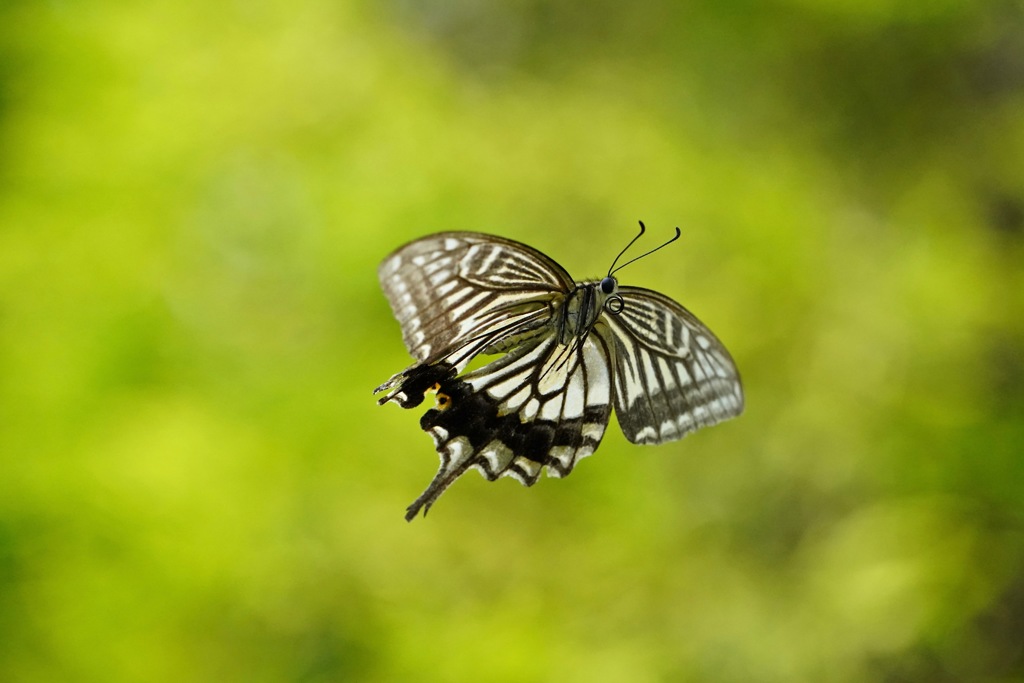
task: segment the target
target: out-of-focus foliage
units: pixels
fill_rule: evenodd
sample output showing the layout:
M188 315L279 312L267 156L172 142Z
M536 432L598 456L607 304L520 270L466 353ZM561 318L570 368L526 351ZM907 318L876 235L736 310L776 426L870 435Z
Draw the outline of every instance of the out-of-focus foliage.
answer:
M14 2L0 4L0 676L3 681L1000 681L1024 681L1024 5L1017 1L776 0L772 2L425 2ZM423 519L406 525L402 511L432 477L437 458L414 413L376 406L369 390L410 362L374 276L378 260L402 242L440 229L486 229L537 246L581 278L602 274L641 218L661 238L680 224L684 240L621 273L625 283L657 288L692 308L726 341L744 373L749 408L742 418L662 448L632 447L613 426L599 452L564 481L544 480L532 489L466 476Z

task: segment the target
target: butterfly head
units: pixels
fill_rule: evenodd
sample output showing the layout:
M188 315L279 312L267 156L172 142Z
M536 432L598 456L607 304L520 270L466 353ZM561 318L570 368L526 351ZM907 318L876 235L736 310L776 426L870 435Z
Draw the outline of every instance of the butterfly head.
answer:
M618 293L618 281L614 276L608 275L600 281L599 286L600 291L603 296L603 308L613 315L617 315L622 311L624 304L622 297Z
M623 298L618 292L618 283L613 273L642 258L655 252L680 238L680 229L676 227L675 236L664 243L622 264L617 266L619 260L626 252L644 233L646 229L644 223L639 221L640 231L616 257L609 269L607 276L600 281L599 288L604 297L603 308L613 315L621 313L625 305Z

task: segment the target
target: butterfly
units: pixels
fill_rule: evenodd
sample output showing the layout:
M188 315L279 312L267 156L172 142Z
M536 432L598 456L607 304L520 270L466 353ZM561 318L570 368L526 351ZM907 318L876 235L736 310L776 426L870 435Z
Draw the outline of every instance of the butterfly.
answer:
M468 469L478 469L489 481L508 475L531 487L546 467L549 476L566 477L580 459L594 453L602 439L614 405L623 434L634 444L660 444L741 414L745 401L737 367L725 347L693 314L668 297L648 289L619 285L614 272L680 238L680 230L666 243L616 267L616 263L646 231L642 221L639 234L617 256L604 279L575 282L562 266L536 249L510 239L474 232L442 232L409 242L386 257L377 270L381 286L401 328L404 343L416 362L375 389L373 393L387 392L377 401L414 409L422 403L427 393L436 392L436 405L421 416L421 428L432 436L441 461L439 471L424 492L407 509L406 520L426 512L444 491ZM468 367L477 356L495 356L489 362Z

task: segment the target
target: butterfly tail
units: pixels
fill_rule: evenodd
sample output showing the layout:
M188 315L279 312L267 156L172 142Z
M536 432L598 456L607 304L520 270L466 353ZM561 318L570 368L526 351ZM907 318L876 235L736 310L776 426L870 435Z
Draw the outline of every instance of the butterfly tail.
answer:
M442 466L430 484L414 502L408 506L405 517L406 521L412 521L422 509L424 518L434 503L454 481L464 473L469 466L467 462L464 466L450 470Z

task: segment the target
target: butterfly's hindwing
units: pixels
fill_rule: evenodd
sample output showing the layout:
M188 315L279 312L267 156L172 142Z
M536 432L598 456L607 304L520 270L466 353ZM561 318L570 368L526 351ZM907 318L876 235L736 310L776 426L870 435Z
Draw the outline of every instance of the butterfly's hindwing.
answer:
M621 428L629 440L635 443L660 443L677 439L699 428L712 425L741 413L743 408L743 394L736 366L724 346L695 316L674 301L656 292L641 288L623 287L618 291L623 298L623 309L618 316L605 316L606 327L599 326L596 331L609 339L615 355L615 408Z
M451 483L469 468L476 468L489 480L510 476L529 486L536 482L544 466L552 476L564 476L570 473L578 460L592 454L599 445L609 418L611 382L606 354L597 340L588 340L574 358L564 363L558 360L560 346L552 338L533 345L521 347L492 363L461 377L453 377L441 382L438 390L439 406L428 411L421 419L421 427L432 436L441 458L441 466L431 485L408 509L407 518L412 519L422 507L425 511Z

